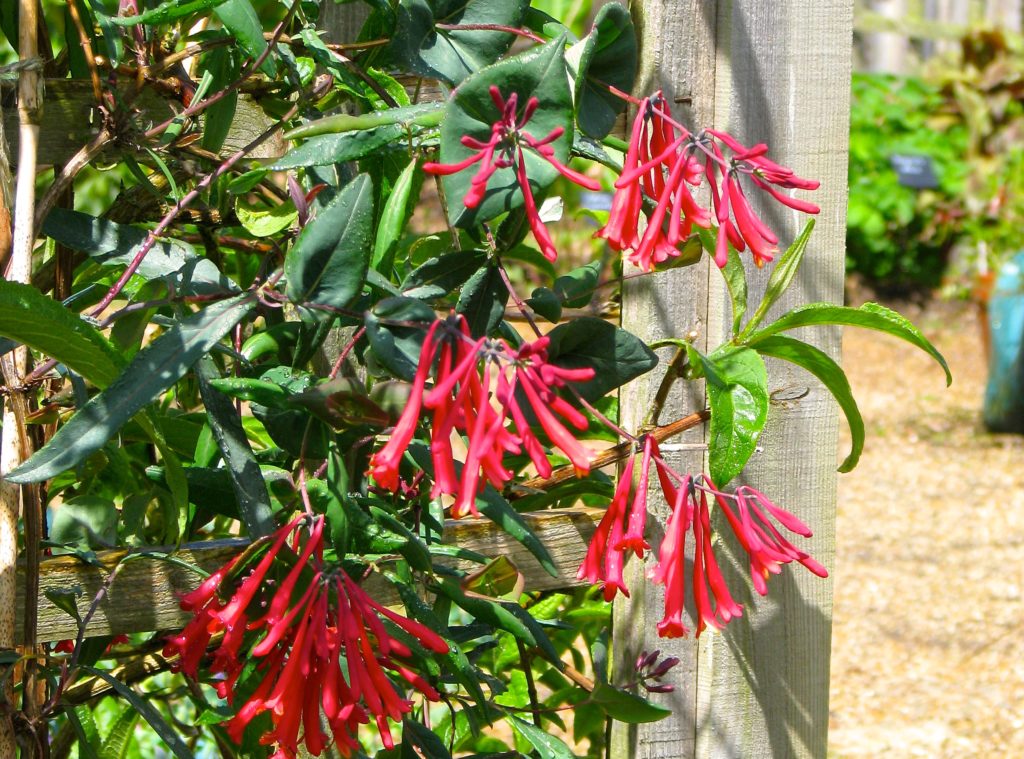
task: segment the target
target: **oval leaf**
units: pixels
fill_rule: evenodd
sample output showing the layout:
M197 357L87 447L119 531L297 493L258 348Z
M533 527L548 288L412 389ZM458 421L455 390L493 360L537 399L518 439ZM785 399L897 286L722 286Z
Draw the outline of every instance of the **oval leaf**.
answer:
M630 333L598 318L584 317L558 326L549 333L550 343L548 350L549 358L553 364L568 368L592 367L595 371L594 379L579 385L577 390L592 403L610 391L653 369L658 364L658 358L641 340Z
M623 92L631 92L636 74L638 58L636 36L629 10L616 3L610 3L601 8L596 17L592 31L584 41L575 83L577 122L583 132L590 136L600 139L610 132L618 115L625 109L626 101L610 93L606 85L611 85Z
M254 296L246 294L215 304L174 326L137 354L121 374L106 389L83 406L54 436L48 443L25 462L6 476L7 480L17 483L39 482L50 478L78 464L98 450L134 415L176 382L254 307Z
M306 226L287 255L284 268L287 281L286 296L296 304L314 303L334 308L343 308L358 296L365 280L369 261L373 214L372 185L369 175L363 174L352 181Z

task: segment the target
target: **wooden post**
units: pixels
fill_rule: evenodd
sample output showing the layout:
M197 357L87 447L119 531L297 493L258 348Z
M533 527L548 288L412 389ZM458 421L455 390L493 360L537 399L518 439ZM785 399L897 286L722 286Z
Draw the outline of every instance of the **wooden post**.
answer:
M648 2L634 9L642 37L643 92L661 87L682 117L696 127L716 125L746 144L768 142L773 159L823 183L814 200L823 208L802 272L772 315L805 301L842 301L844 258L852 0L826 0L815 5L792 0L676 0L672 4ZM681 658L676 692L658 698L675 711L672 717L657 724L613 727L611 757L825 757L827 740L832 584L791 565L770 580L768 598L755 597L737 547L725 540L723 570L745 612L721 633L707 632L700 639L660 640L654 628L662 613L662 592L645 580L645 567L630 563L631 600L615 604L614 646L617 675L624 681L640 651L658 649ZM815 528L810 552L828 567L833 563L838 417L832 399L813 378L792 366L769 362L769 388L773 398L767 430L741 481L760 488ZM630 281L623 294L623 325L646 339L698 331L700 344L717 345L726 338L726 297L719 273L704 265ZM667 447L671 463L682 471L706 471L706 442L700 430ZM623 420L628 428L642 418L659 376L630 387L623 395ZM786 246L805 220L771 203L757 206ZM703 393L691 388L673 398L665 418L703 406ZM837 358L840 334L835 330L812 333L815 344ZM751 302L759 300L769 273L750 268ZM660 518L668 511L664 503L651 503Z

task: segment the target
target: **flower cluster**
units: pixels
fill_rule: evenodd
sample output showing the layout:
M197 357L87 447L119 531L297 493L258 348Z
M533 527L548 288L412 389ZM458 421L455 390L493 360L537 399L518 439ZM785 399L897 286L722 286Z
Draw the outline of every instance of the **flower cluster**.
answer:
M385 747L394 747L388 720L400 720L413 705L395 686L400 681L429 700L439 700L439 693L410 665L411 649L388 630L400 631L431 652L448 653L448 644L432 630L377 603L339 567L323 562L325 518L301 515L277 531L264 553L226 602L221 596L225 583L252 558L243 553L210 575L198 588L182 598L181 607L195 615L187 627L168 642L163 654L179 656L178 669L193 677L215 636L219 641L208 669L223 678L217 683L217 693L233 705L237 682L244 673L257 686L226 726L230 737L240 743L244 729L260 714L269 713L272 727L260 738L262 743L276 746L275 759L292 759L297 755L300 729L307 751L318 756L330 743L321 726L321 709L338 751L347 757L360 748L355 733L373 717ZM273 571L287 565L281 550L290 547L293 561L279 583Z
M687 239L694 225L710 229L713 216L719 227L715 262L722 268L726 263L728 242L739 251L749 248L758 267L773 259L778 238L751 208L739 178L743 175L784 205L806 213L818 214L818 206L783 194L777 188L817 189L819 182L798 177L793 171L768 160L764 143L748 148L724 132L707 129L696 135L671 118L665 109L665 100L660 93L641 101L620 175L607 224L598 233L614 250L627 251L629 260L645 271L681 254L679 245ZM699 186L706 177L711 193L712 210L698 205L690 188ZM638 228L641 210L647 214L647 227L641 236ZM653 210L645 209L645 195L653 204ZM724 155L722 145L732 154Z
M488 91L501 116L492 124L490 137L486 143L465 134L461 139L462 144L475 152L462 161L452 164L429 162L422 167L425 172L438 175L448 175L462 171L479 162L480 166L471 181L471 189L463 199L465 208L476 208L485 196L488 183L498 169L513 168L523 196L528 223L543 254L548 260L555 261L557 254L553 242L540 216L526 169L524 145L543 158L565 177L590 190L600 190L600 184L561 163L556 157L552 143L565 133L562 127L553 128L544 138L537 139L523 129L535 113L539 103L536 97L529 98L520 113L518 93L512 92L506 100L497 86L492 85Z
M794 515L776 506L762 493L744 485L731 494L717 490L706 476L695 477L676 474L661 457L657 443L649 434L640 440L640 473L635 484L633 475L635 455L627 459L611 502L593 536L585 558L578 571L577 579L603 584L605 600L612 600L618 592L628 595L622 572L629 551L642 558L650 547L644 537L647 509L647 491L651 462L655 465L659 486L672 509L650 578L655 584L665 585L665 614L657 629L661 637L683 637L688 632L683 622L687 575L685 559L686 536L692 531L695 548L690 575L697 620L697 636L708 626L720 629L732 619L742 615L742 606L733 599L714 554L708 494L716 500L744 551L748 554L755 589L763 596L767 591L766 579L769 573L779 573L783 564L796 561L818 576L826 577L828 571L806 553L796 548L777 528L770 517L791 532L810 538L812 532Z
M553 445L570 460L581 477L589 471L589 454L565 425L581 430L587 427L587 418L555 391L568 383L588 381L594 377L593 368L567 369L549 363L546 351L550 341L546 336L515 349L502 339L472 338L465 320L460 314L432 323L424 341L410 399L387 442L371 459L369 472L378 485L393 492L398 491L400 462L410 443L424 408L431 413L431 455L434 471L433 498L443 494L456 496L451 515L457 518L468 515L477 516L476 496L488 482L501 489L514 475L503 463L504 454L519 454L524 450L541 476L550 476L552 469L543 445L529 424L527 409ZM466 436L467 451L460 476L456 471L452 442L453 431ZM434 368L434 384L428 391L425 384Z

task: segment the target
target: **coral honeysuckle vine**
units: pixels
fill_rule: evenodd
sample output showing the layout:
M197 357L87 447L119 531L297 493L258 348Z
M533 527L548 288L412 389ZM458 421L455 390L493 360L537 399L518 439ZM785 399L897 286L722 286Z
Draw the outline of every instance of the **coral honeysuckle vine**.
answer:
M577 736L597 756L605 741L604 718L647 723L669 713L648 696L672 691L675 658L637 650L635 672L616 682L606 660L610 601L630 593L623 569L642 561L664 609L656 633L672 639L728 626L783 571L828 572L807 550L812 528L772 495L736 481L756 449L770 409L765 355L791 362L811 373L834 395L850 424L852 448L841 469L857 464L865 429L841 368L826 353L788 334L794 328L833 324L867 327L907 340L946 363L915 327L888 308L810 302L767 322L768 311L798 273L813 227L815 181L773 161L770 145L740 142L720 125L686 125L661 92L634 93L637 53L632 21L622 5L605 4L582 39L523 0L450 7L430 0L375 4L357 43L330 44L316 31L316 1L276 5L264 28L250 1L164 3L77 4L68 18L84 48L69 64L93 85L101 133L83 152L83 166L105 150L127 151L97 215L62 206L78 165L72 161L43 197L40 288L0 281L0 337L32 349L35 363L26 377L43 443L6 481L46 484L50 550L95 563L98 548L129 547L127 559L180 562L172 549L134 550L231 537L223 565L203 569L179 600L190 620L181 630L94 639L89 625L104 597L116 598L120 563L94 598L53 591L50 601L73 616L80 634L47 649L43 668L50 692L26 722L39 737L49 725L82 756L117 752L140 717L179 758L196 752L291 759L299 754L390 757L570 751L546 728L574 710ZM686 335L647 345L599 309L623 279L706 262L723 274L734 316L729 340L703 353ZM512 558L456 542L463 525L490 522L552 576L559 572L537 526L551 506L602 508L582 564L563 576L565 593L534 593ZM628 430L618 421L618 388L650 371L660 382L651 423ZM681 471L662 453L666 439L696 424L708 424L706 471ZM706 382L708 406L661 424L657 412L676 382ZM127 705L102 723L119 726L100 741L92 712L74 694L109 685ZM259 134L225 149L243 96L267 118ZM559 224L585 191L609 196L596 226ZM745 263L771 269L763 298L748 310ZM804 230L792 241L765 223L771 208L800 216ZM749 566L750 581L728 580L720 566L729 544ZM136 106L147 87L171 98L166 119ZM282 135L288 150L273 158L253 159L251 151ZM126 682L142 658L149 685Z

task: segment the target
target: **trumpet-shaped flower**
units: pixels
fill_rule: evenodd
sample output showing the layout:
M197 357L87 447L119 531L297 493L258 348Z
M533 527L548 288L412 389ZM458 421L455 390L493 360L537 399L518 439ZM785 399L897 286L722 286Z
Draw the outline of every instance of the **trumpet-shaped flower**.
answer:
M529 98L520 112L518 93L513 92L506 100L497 86L493 85L488 90L500 116L492 125L490 138L485 142L465 134L461 139L462 144L475 152L463 160L452 164L429 162L424 164L423 170L429 174L446 175L457 173L479 163L478 168L470 183L470 189L462 201L466 208L477 208L485 196L490 178L500 169L509 168L513 169L523 196L525 211L530 228L544 256L553 262L557 257L555 246L541 218L527 172L524 147L545 160L570 181L592 190L600 190L600 183L570 168L557 159L552 144L565 133L563 127L557 127L539 140L523 129L539 107L539 100L535 97Z

